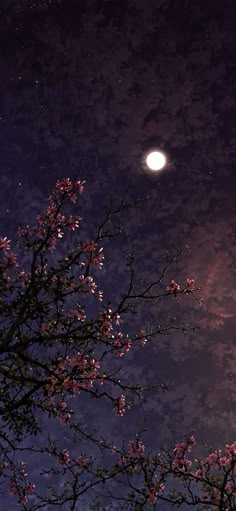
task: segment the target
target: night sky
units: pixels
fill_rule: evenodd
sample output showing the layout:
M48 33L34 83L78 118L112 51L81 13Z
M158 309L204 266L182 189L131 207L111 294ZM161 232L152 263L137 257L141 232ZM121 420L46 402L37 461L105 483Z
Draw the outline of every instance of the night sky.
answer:
M175 263L169 271L167 278L179 281L192 276L200 289L196 295L165 302L164 309L181 320L190 321L201 328L195 333L175 334L157 340L139 357L130 353L130 374L137 379L168 385L168 392L153 393L139 411L150 419L150 438L155 446L175 436L179 439L191 429L196 429L196 438L216 446L235 439L236 387L235 361L236 293L236 213L235 209L236 107L236 6L233 0L46 0L0 0L0 134L1 140L0 163L0 201L1 235L11 239L18 226L30 222L46 203L46 199L57 179L66 177L86 179L86 190L83 198L82 231L88 236L99 222L110 199L117 204L121 199L151 196L138 210L129 210L122 219L136 249L138 270L143 278L153 279L164 263L166 254L174 255L188 245L189 249ZM105 295L115 297L114 284L122 281L122 255L128 246L126 241L116 241L112 249L108 247L103 275ZM145 155L152 149L162 149L168 157L168 166L158 173L147 172L144 163ZM108 432L132 429L139 416L137 412L118 424L121 419L108 415L105 426Z

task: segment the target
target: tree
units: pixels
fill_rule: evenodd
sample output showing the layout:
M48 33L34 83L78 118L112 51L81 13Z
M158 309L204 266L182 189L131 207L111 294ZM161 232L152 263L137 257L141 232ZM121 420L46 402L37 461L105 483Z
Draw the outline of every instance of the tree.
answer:
M154 301L164 296L193 293L194 281L188 278L181 286L173 280L163 290L162 283L171 261L167 263L160 276L154 281L143 287L135 279L132 253L128 257L129 280L127 288L114 308L111 303L103 304L103 294L95 282L94 273L103 267L103 249L100 243L115 236L118 228L110 222L124 208L133 204L123 202L118 209L109 208L94 240L82 241L60 258L56 256L57 244L64 235L79 228L81 218L68 213L68 201L74 203L83 191L85 181L65 179L58 181L49 199L49 204L45 212L37 216L37 225L18 230L17 254L11 251L10 241L5 237L0 238L0 309L1 315L0 338L0 411L1 417L0 448L1 480L12 496L16 495L21 510L55 509L77 510L86 494L91 509L102 509L106 505L118 501L120 508L136 510L153 508L161 501L173 502L179 505L184 503L216 509L235 509L235 444L226 447L224 455L219 451L202 462L198 460L196 471L191 470L191 462L186 455L195 441L191 435L184 443L176 445L173 453L146 454L141 430L136 433L135 440L130 440L128 446L118 447L98 432L97 428L87 427L77 418L76 408L82 399L111 403L116 414L121 417L132 404L135 395L139 400L148 388L126 381L122 370L127 352L138 344L143 346L155 336L180 327L171 322L143 329L129 336L121 326L123 319L135 311L142 301ZM42 494L27 475L26 464L21 457L40 456L43 461L40 474L45 485L49 475L51 484ZM44 417L57 428L64 428L76 443L75 456L49 434L42 440ZM170 478L182 483L185 491L166 490ZM202 496L194 493L193 484L201 484ZM217 468L219 476L211 475Z

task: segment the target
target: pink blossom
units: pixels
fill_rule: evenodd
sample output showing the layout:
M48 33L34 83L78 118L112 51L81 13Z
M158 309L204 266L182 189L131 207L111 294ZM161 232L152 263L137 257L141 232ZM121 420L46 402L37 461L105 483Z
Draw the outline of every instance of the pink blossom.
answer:
M59 179L56 184L56 189L61 192L70 192L72 189L72 183L70 179L69 178L65 178L60 181Z
M63 401L59 403L59 406L63 411L67 406L66 402L63 402Z
M236 455L236 440L234 443L230 445L228 444L226 444L225 449L226 453L234 455Z
M57 213L57 209L56 205L52 204L48 206L47 211L47 219L49 223L49 224L52 228L55 224L55 220L56 221L55 217Z
M119 416L123 416L125 412L125 396L122 394L119 398L117 404L117 415Z
M95 294L95 296L98 300L102 302L103 300L103 291L99 290L97 294Z
M113 328L111 320L111 315L109 314L103 314L99 319L102 323L101 327L104 334L106 330L107 331L109 332L113 330Z
M62 238L64 234L64 233L61 228L58 227L57 230L57 234L58 238Z
M75 203L77 199L77 197L76 193L72 192L71 191L68 195L71 201Z
M183 456L181 455L177 456L176 456L173 462L172 467L173 469L176 468L179 470L184 470L184 472L186 468L191 467L192 463L191 460L189 460Z
M84 243L83 242L80 246L80 249L85 253L92 252L96 249L97 245L94 241L89 241Z
M71 414L69 412L67 413L60 418L60 423L63 424L67 424L69 423L71 418Z
M81 455L81 457L80 455L77 459L77 463L81 468L85 468L88 467L89 463L89 459L86 457Z
M175 445L174 452L180 454L178 453L183 453L186 451L191 452L192 448L196 443L194 436L188 437L185 443L180 443Z
M169 286L165 289L171 293L176 297L177 296L177 292L180 290L180 286L172 279Z
M86 315L82 314L80 314L82 313L76 310L72 310L68 313L68 317L74 319L76 319L83 322L84 321L86 320Z
M195 444L196 446L196 441L194 437L195 436L192 436L188 438L187 441L188 445L194 446Z
M28 494L32 494L35 489L35 485L32 483L28 483L26 490L27 495Z
M187 281L187 284L190 289L194 289L195 284L195 280L193 279L187 278L186 283Z
M72 379L68 376L62 383L61 385L62 389L66 389L72 392L77 391L79 390L79 386L77 382L76 381Z
M66 360L66 364L69 365L74 366L75 362L77 364L75 365L80 365L80 367L84 369L87 365L87 361L84 355L80 354L80 352L78 352L76 356L72 359L70 359L67 355Z
M140 337L141 345L144 346L147 342L147 337L146 339L144 331L141 331L140 333Z
M94 281L92 276L88 276L86 279L82 274L79 278L80 282L83 285L81 286L86 286L87 283L87 290L85 287L85 293L89 295L90 294L94 294L97 287Z
M57 463L60 465L68 464L70 461L70 455L68 449L64 449L59 455L57 459Z
M217 460L221 457L222 452L221 450L217 450L214 452L209 454L205 461L210 463L214 463L218 461Z
M218 461L219 466L222 467L230 463L230 459L225 456L221 457Z
M26 463L22 461L19 467L12 463L10 468L13 473L9 480L8 491L10 495L18 495L19 497L18 503L23 504L27 504L28 500L27 496L33 493L35 489L35 485L26 480L27 474L25 470Z
M192 473L194 477L199 478L203 477L203 470L202 468L198 468L194 473Z
M44 219L43 215L39 215L39 213L36 217L37 221L41 224L43 223Z
M103 248L100 249L98 254L92 258L92 264L96 267L100 269L102 269L103 265L104 256L102 250L103 252Z
M114 338L113 345L114 348L118 348L122 346L123 342L123 334L122 332L118 332Z
M141 440L136 441L136 442L133 440L129 440L128 445L128 450L125 456L127 456L127 458L142 457L144 456L145 447Z
M164 492L165 487L163 483L158 483L160 482L156 483L150 487L147 493L148 499L148 501L147 502L151 504L155 504L159 495Z
M84 190L84 184L86 183L85 179L84 181L77 180L75 183L75 189L76 189L78 193L82 193Z
M89 363L90 363L90 366L96 368L96 369L100 368L100 364L97 360L96 362L95 359L91 359Z
M117 312L114 317L114 320L115 324L120 325L120 321L121 319L119 314Z
M125 352L129 352L131 348L132 344L131 340L129 339L127 339L126 343L122 346L122 350L117 353L118 354L120 355L118 356L123 356Z
M65 220L65 216L60 213L58 213L56 218L59 223L63 223Z
M0 241L0 249L4 250L2 251L9 250L10 250L10 240L7 240L7 237L2 238L1 236Z
M68 218L68 224L69 228L70 228L74 231L75 229L79 227L79 222L80 218L78 219L73 219L73 218L71 214Z

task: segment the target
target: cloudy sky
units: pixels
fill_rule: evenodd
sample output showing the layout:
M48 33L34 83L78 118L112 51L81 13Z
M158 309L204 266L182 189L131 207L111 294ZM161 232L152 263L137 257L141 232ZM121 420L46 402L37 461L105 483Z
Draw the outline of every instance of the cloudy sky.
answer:
M236 13L234 0L118 0L2 0L0 10L0 42L1 46L0 73L0 134L1 140L0 163L0 201L1 235L10 237L18 225L26 223L40 209L56 180L64 176L79 177L87 180L85 199L84 226L96 224L109 200L118 201L122 198L150 195L138 212L128 212L124 221L135 242L139 272L152 280L161 268L167 251L173 255L188 244L190 249L175 264L168 275L176 281L192 276L200 289L195 300L189 298L169 302L169 313L194 323L201 328L196 334L174 335L156 341L141 360L131 356L130 373L141 378L146 373L149 382L162 382L168 384L168 391L162 394L152 394L144 407L152 423L151 436L161 441L195 428L199 440L219 444L235 438L235 386L236 246L235 242L236 134L234 121L236 112L235 71L236 36L235 31ZM143 160L148 151L155 148L165 151L169 165L160 173L147 173ZM105 275L107 286L119 269L119 247L115 256L109 256Z

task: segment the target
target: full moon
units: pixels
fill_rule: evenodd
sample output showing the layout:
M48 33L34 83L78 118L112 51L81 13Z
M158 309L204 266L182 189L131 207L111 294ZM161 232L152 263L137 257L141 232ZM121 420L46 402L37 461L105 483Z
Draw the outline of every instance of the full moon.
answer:
M158 151L154 151L154 152L149 153L146 159L146 162L148 166L151 170L156 171L161 169L165 166L166 162L166 158L163 153L162 153Z

